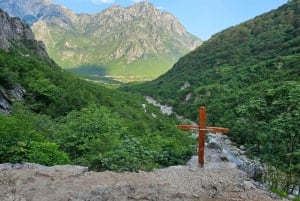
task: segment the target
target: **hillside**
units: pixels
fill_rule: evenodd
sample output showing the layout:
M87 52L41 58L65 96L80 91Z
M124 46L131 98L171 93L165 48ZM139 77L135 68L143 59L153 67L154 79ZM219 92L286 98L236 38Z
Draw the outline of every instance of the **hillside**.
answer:
M7 11L13 16L17 16L26 20L30 13L30 20L35 19L32 28L37 39L44 42L51 57L61 66L65 68L80 68L76 70L88 74L128 76L156 77L164 73L182 56L201 44L200 40L187 32L177 19L170 13L157 9L151 3L143 2L138 3L126 8L119 6L114 6L96 14L91 15L87 14L76 14L66 8L52 4L48 1L39 0L31 1L27 1L23 7L23 1L13 0L9 0L9 3L0 1L0 7Z
M300 161L300 135L299 131L300 113L300 27L300 0L293 0L277 9L257 17L234 27L229 28L215 35L198 48L182 58L165 74L153 81L140 85L130 85L124 89L138 92L153 97L162 103L171 105L177 113L191 119L196 120L199 106L205 105L210 113L208 117L209 125L224 126L230 128L232 139L247 147L248 156L260 157L262 161L274 166L290 175L278 181L278 174L272 181L276 188L281 188L289 192L293 191L299 183Z
M153 168L185 163L191 155L193 151L194 140L185 135L176 129L176 120L174 116L167 116L162 114L159 109L150 104L141 96L110 89L86 81L77 77L62 69L48 57L41 42L36 41L30 28L18 18L12 18L0 10L0 66L0 163L10 163L32 162L45 165L66 164L77 164L87 166L92 170L105 170L126 171L149 170Z

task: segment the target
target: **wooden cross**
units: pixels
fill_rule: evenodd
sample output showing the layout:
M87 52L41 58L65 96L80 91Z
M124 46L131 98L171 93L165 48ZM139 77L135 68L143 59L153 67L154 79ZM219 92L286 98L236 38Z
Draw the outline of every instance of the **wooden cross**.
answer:
M199 126L195 125L178 125L177 128L187 131L188 130L198 130L199 132L199 137L198 142L199 140L198 151L198 161L199 167L203 167L204 165L204 156L205 138L205 132L208 131L221 133L225 133L229 132L229 129L228 128L216 127L210 127L206 126L206 108L203 106L201 106L199 110Z

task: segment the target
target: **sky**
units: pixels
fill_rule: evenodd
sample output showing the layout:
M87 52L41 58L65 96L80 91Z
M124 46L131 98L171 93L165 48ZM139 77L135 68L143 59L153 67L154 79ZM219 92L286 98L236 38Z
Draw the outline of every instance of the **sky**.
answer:
M159 9L167 11L174 15L186 29L190 33L198 37L204 41L209 39L214 34L232 26L239 24L271 10L277 8L287 2L289 0L146 0ZM51 0L52 3L63 5L77 13L88 13L93 14L114 5L120 5L124 7L127 7L142 0Z

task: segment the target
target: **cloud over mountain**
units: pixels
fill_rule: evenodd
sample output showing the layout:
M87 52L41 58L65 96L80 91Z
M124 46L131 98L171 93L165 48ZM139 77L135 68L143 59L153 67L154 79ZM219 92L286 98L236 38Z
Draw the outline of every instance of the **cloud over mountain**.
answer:
M91 0L92 3L97 4L107 4L114 3L114 0Z

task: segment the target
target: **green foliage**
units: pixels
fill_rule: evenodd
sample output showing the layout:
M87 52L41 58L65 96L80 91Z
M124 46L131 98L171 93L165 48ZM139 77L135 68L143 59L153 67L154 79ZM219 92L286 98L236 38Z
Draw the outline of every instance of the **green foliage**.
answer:
M115 148L119 141L121 131L122 133L122 128L119 121L116 116L111 115L109 110L103 107L97 108L94 104L92 107L86 108L81 111L74 111L70 113L64 118L62 120L61 126L55 129L56 134L53 138L59 143L61 148L67 152L73 160L83 161L87 155L96 155L100 153L109 151Z
M176 122L174 116L170 117L161 114L158 109L146 103L145 99L141 96L136 95L106 88L97 84L88 82L65 71L49 60L44 60L33 54L23 46L18 48L16 43L14 47L8 52L0 51L0 65L6 67L0 71L1 83L0 87L9 88L19 85L23 86L26 90L24 105L15 104L12 111L12 115L0 117L0 162L34 162L49 165L70 163L84 165L96 170L132 171L145 170L165 166L185 163L192 153L192 145L196 142L176 129ZM142 108L145 103L146 109Z
M278 189L271 187L270 190L271 191L274 193L275 193L280 196L286 198L287 196L287 194L284 190Z
M298 196L294 198L293 201L300 201L300 197Z
M108 108L92 105L87 108L69 113L66 117L61 119L58 126L54 130L53 140L57 142L64 151L67 152L74 163L88 166L92 169L97 170L103 170L107 169L117 171L136 171L141 169L145 170L149 170L155 167L184 163L187 158L191 153L191 148L192 140L187 139L187 137L179 137L183 140L181 142L173 136L164 136L162 132L158 132L156 136L149 133L145 136L147 130L151 129L146 125L134 128L137 122L133 122L129 126L127 121L112 113Z
M35 142L33 141L28 144L27 158L26 162L32 162L49 166L54 165L68 164L70 161L67 154L59 150L58 145L54 143L48 142Z
M251 98L248 103L242 105L237 108L237 125L244 129L243 131L244 135L241 137L236 137L240 143L246 144L251 150L251 154L256 155L261 155L263 160L276 166L285 171L298 172L300 159L298 154L300 149L300 138L298 129L300 125L300 95L300 83L293 81L286 81L277 86L269 87L264 94L255 99ZM259 134L253 135L254 132ZM272 158L268 157L272 155Z
M32 114L27 112L20 112L10 116L0 115L0 145L0 162L2 163L9 162L13 163L22 162L34 162L46 165L65 164L69 162L68 156L63 152L59 150L57 145L53 143L47 141L42 133L38 129L36 122L35 122L38 118L40 119L43 117L36 117Z

